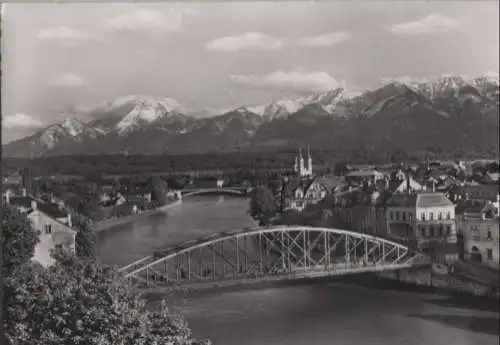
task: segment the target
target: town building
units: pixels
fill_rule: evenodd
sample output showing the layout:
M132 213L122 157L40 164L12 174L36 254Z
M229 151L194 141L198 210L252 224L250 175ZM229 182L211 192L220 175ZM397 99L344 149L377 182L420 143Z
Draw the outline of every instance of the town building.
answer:
M374 183L379 180L383 179L387 176L386 175L374 169L366 170L362 169L364 170L359 170L353 171L345 175L345 178L347 182L351 185L359 185L363 183L364 182L369 182Z
M496 202L488 202L477 212L472 211L466 212L457 218L457 231L463 239L464 259L471 262L480 263L491 268L499 269L499 209L500 201L498 195Z
M455 225L455 206L443 193L427 192L412 192L408 193L394 194L387 200L386 207L386 216L387 232L390 237L397 239L401 241L413 244L420 250L435 256L436 259L442 259L446 261L454 260L458 258L458 254L457 239Z
M467 199L479 199L492 201L496 201L497 196L499 192L499 187L498 183L496 184L484 184L472 183L468 183L462 186Z
M317 203L325 198L328 193L328 187L320 183L318 179L313 175L312 162L312 156L308 147L307 158L307 166L300 150L295 160L294 169L294 175L289 177L285 177L277 191L277 197L282 211L293 210L301 212L307 205Z
M17 208L20 212L25 213L27 217L31 222L34 229L40 231L39 242L36 246L33 260L37 261L45 267L52 265L55 261L51 256L52 250L59 248L71 252L75 252L75 241L76 233L72 223L71 215L63 210L61 206L57 204L49 204L25 195L17 196L7 192L4 196L4 202L9 205Z

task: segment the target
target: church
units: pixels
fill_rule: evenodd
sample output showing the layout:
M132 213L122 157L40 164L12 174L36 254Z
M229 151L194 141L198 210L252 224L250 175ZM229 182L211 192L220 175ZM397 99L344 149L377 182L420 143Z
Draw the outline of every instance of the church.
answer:
M309 146L308 146L306 161L302 155L302 149L299 149L298 155L295 157L294 172L292 176L286 177L282 180L282 185L278 192L278 199L280 202L281 210L286 211L293 210L301 212L307 205L317 203L325 198L328 192L327 188L318 182L313 173L312 158Z

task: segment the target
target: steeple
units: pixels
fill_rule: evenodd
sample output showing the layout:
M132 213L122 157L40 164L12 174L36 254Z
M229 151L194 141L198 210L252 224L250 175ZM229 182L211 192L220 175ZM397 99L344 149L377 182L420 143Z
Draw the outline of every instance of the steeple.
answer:
M302 155L302 151L300 147L299 149L299 176L303 176L304 174L305 167L304 166L304 159Z
M312 176L312 159L310 151L310 147L308 143L307 152L307 158L308 162L307 169L307 174L311 176Z

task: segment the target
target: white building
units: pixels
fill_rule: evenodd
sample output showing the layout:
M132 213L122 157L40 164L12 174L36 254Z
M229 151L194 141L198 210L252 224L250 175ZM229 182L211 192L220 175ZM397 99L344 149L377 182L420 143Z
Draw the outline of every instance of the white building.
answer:
M70 252L75 252L75 238L77 232L73 229L72 224L71 215L63 211L59 205L55 204L47 204L36 200L28 196L15 196L9 195L5 198L5 202L17 208L22 212L26 214L28 219L30 220L34 229L40 231L39 243L36 245L33 260L37 261L46 267L53 264L54 260L51 256L51 251L59 247Z
M390 236L401 240L415 243L419 249L430 254L444 254L444 260L453 260L458 258L458 247L456 247L457 240L455 222L455 205L442 193L420 192L400 194L393 194L388 200L386 206L386 217L387 231Z
M481 263L492 268L499 269L499 201L497 195L497 201L486 204L479 213L471 214L466 213L457 220L458 231L462 234L464 243L464 255L465 260Z

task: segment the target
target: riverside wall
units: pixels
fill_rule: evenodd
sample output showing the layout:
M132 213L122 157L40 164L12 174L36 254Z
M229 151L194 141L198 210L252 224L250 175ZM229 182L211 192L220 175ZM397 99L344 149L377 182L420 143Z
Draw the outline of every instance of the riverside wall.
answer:
M411 285L426 288L431 288L443 291L463 293L480 296L499 298L498 291L483 284L476 283L468 280L458 278L448 274L437 274L432 272L432 269L404 269L397 271L391 271L377 272L376 275L379 279L388 280L404 285Z
M94 228L96 232L100 232L105 231L118 226L134 222L144 218L152 215L161 213L173 207L180 205L182 202L182 200L177 200L173 202L160 207L150 211L146 211L139 214L131 215L127 216L108 219L93 224Z

